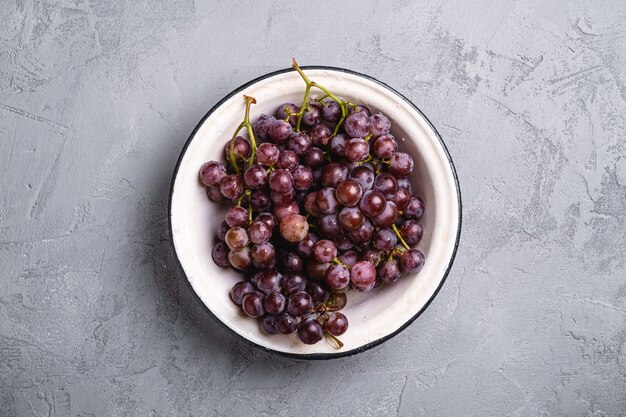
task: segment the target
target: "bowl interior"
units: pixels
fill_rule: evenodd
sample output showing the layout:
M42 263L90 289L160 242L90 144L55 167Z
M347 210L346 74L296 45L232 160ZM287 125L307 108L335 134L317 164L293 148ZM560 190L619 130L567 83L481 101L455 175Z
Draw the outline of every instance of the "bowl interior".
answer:
M173 184L171 200L171 222L173 239L177 256L194 291L214 316L236 333L262 347L282 353L320 357L351 353L364 349L395 333L419 314L435 294L446 275L454 256L460 227L458 190L452 164L437 134L428 122L410 103L388 88L368 78L356 74L328 69L304 69L311 79L320 83L341 97L367 105L374 111L381 111L393 121L392 132L398 140L401 148L412 156L415 162L415 169L411 180L413 191L425 201L426 211L421 221L425 234L418 247L425 255L426 261L424 268L416 274L404 275L401 280L391 285L384 285L365 294L349 290L347 307L343 311L349 319L349 330L340 338L345 345L340 351L323 342L311 346L302 344L295 335L265 335L259 328L258 321L245 317L239 307L230 302L229 291L233 284L242 279L242 275L234 270L220 268L212 262L211 253L218 227L222 221L226 206L209 201L197 178L199 167L208 160L223 160L223 148L242 118L244 106L243 94L255 97L258 103L252 107L251 115L252 121L262 113L273 114L280 104L286 102L300 103L304 90L304 83L296 72L282 72L256 81L235 92L218 106L199 126L183 152Z

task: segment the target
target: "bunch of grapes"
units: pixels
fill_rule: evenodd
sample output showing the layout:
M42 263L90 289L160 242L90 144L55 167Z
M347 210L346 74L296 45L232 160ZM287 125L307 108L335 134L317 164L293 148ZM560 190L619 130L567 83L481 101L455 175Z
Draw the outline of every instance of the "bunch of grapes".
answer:
M423 228L419 221L424 212L424 202L412 192L408 178L414 170L414 162L410 155L400 151L389 119L381 113L372 114L366 106L342 100L322 86L309 80L294 61L293 65L307 85L301 106L291 103L280 104L274 116L262 114L250 124L250 108L256 99L246 96L245 118L225 147L225 163L211 160L201 167L199 177L211 201L223 201L232 204L218 230L218 240L212 251L213 260L221 267L232 267L242 272L244 279L232 287L230 298L250 317L259 319L263 331L269 334L290 334L296 332L302 343L315 344L326 335L332 346L339 348L343 345L337 338L348 329L348 319L340 311L346 304L346 290L368 291L380 285L393 283L401 278L403 272L418 272L424 264L424 254L413 248L423 237ZM325 93L316 99L310 96L313 87ZM247 138L238 134L245 129Z

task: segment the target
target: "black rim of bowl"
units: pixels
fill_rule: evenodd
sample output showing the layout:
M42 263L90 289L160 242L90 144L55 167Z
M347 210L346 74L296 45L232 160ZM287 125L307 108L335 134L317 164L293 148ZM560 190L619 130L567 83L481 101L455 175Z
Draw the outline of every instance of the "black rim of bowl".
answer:
M266 352L294 359L314 360L327 359L332 359L350 356L363 352L379 345L395 336L404 330L420 316L429 306L439 292L448 276L456 256L459 244L462 226L462 205L460 188L457 173L449 152L437 129L420 109L406 97L385 83L365 74L339 67L325 66L302 66L302 70L327 70L345 73L365 78L382 86L395 94L409 105L423 117L434 132L445 153L454 178L459 208L459 223L453 251L440 283L433 294L421 309L392 333L354 349L332 353L297 354L271 349L253 342L240 335L220 320L208 307L198 295L189 280L181 263L173 241L172 219L172 198L176 179L180 165L189 145L204 122L219 107L227 100L239 93L251 85L268 78L285 73L295 71L292 67L268 73L245 83L228 94L212 107L198 123L187 140L177 161L170 187L168 211L168 223L176 260L194 297L211 317L230 333L247 344Z

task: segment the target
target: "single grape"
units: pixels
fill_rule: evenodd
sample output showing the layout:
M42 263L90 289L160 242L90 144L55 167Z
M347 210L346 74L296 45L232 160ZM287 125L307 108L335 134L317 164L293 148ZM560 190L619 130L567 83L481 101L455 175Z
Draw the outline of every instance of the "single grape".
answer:
M299 159L295 152L289 150L285 150L280 152L278 160L276 166L281 169L283 169L292 172L296 169L299 164Z
M244 312L249 316L255 318L261 317L265 313L263 305L263 297L260 293L256 292L251 292L253 293L246 294L243 299L241 305Z
M351 241L345 234L346 233L339 233L334 239L336 245L338 249L338 251L343 251L351 249L355 246L354 245Z
M369 117L371 127L370 131L373 137L378 137L385 134L389 133L391 127L391 123L389 119L384 115L379 113L373 115Z
M329 122L338 122L342 115L342 111L341 106L336 102L331 100L327 100L323 102L322 115L324 119Z
M306 273L308 278L312 280L323 280L325 275L326 271L330 265L329 263L322 263L313 258L308 260L306 267Z
M252 257L254 266L258 269L264 270L274 268L276 263L276 251L274 247L271 243L268 242L260 244L254 245L252 249Z
M275 164L278 160L280 152L277 146L273 143L265 142L267 143L262 143L258 146L256 156L258 163L264 166L271 166Z
M224 149L225 156L227 161L231 161L230 155L232 150L236 160L246 158L250 156L251 152L251 146L249 142L244 138L240 136L236 136L232 141L227 142Z
M270 196L266 191L262 190L254 190L250 196L250 203L253 209L259 211L263 211L269 209L271 205L271 201Z
M271 125L268 131L269 136L274 142L279 143L285 143L290 137L292 133L292 126L288 123L283 120L275 120Z
M241 249L246 246L249 240L247 233L245 229L241 227L233 227L226 233L225 238L225 242L231 250Z
M337 212L331 214L324 214L320 215L318 219L317 226L322 234L332 239L336 237L341 231L341 228L339 224Z
M376 231L373 240L375 249L385 252L391 252L397 244L397 238L395 233L392 229L382 228Z
M312 141L314 145L320 146L324 146L328 144L331 140L332 132L326 125L320 123L315 125L311 128L310 135Z
M285 310L286 304L286 298L279 292L274 291L267 294L264 299L264 308L267 313L275 315L280 314Z
M411 249L406 251L400 258L401 269L405 272L417 272L422 269L425 261L424 256L420 250Z
M308 152L312 148L312 143L310 138L308 134L304 132L294 132L288 141L287 146L288 149L296 153L296 155L301 156Z
M271 172L269 176L269 181L268 181L271 191L277 193L282 194L290 192L293 188L293 179L292 175L289 171L282 169L278 169Z
M337 255L337 248L334 242L324 239L320 240L314 244L312 253L314 258L318 261L322 263L327 263L332 261Z
M210 201L216 202L223 201L225 198L221 191L219 186L208 186L206 189L206 193Z
M266 222L258 220L254 220L248 228L248 235L250 240L255 244L261 244L266 243L270 239L272 234L272 230Z
M360 227L356 230L347 232L347 236L353 243L358 244L363 244L367 242L371 239L375 229L373 225L369 219L365 219Z
M321 214L319 207L316 200L317 192L315 191L307 194L305 198L304 203L303 205L306 212L311 215L317 217Z
M270 115L261 114L253 124L253 130L256 137L262 140L266 140L268 137L268 132L271 125L276 119Z
M308 108L304 111L301 122L308 126L312 126L317 124L321 122L322 116L322 110L320 105L312 103L308 103Z
M390 259L382 263L377 272L379 278L386 283L392 283L400 279L401 275L400 267L399 262L395 259Z
M379 191L375 190L369 190L363 194L363 196L359 204L360 209L363 214L369 217L373 217L383 212L386 206L386 199L383 193Z
M346 179L338 184L336 188L336 196L339 202L345 206L350 207L356 206L362 198L363 192L361 185L357 181L350 179Z
M228 258L229 250L228 246L224 242L220 242L216 243L212 251L212 258L217 265L222 267L226 267L230 266L230 262Z
M345 288L349 285L350 281L350 274L349 270L346 266L337 264L330 265L325 274L325 282L331 289L336 290L340 290Z
M359 104L354 107L351 106L349 110L349 114L361 112L365 113L367 117L370 117L371 116L371 112L369 108L364 105L360 104Z
M398 211L396 205L391 201L387 201L385 206L382 212L371 218L374 224L380 227L389 227L397 221L398 215Z
M348 174L348 178L357 182L361 186L362 192L368 191L372 188L375 178L375 174L371 169L364 165L353 167Z
M410 219L420 219L423 215L425 207L424 202L420 198L415 196L411 196L408 204L404 211L404 216Z
M395 177L389 173L383 172L376 176L374 183L373 188L382 192L389 200L397 193L398 189L397 181Z
M330 291L322 284L318 282L313 281L309 281L307 285L306 292L312 297L314 305L325 303L330 297ZM326 270L324 270L324 274L318 279L323 280L325 275ZM325 264L329 266L329 264Z
M307 166L313 168L319 167L323 165L325 161L325 154L321 149L316 147L312 147L307 153L303 155L302 160L302 164Z
M364 112L354 112L349 115L345 118L343 126L345 131L347 135L353 138L360 138L364 137L370 133L371 123L370 125L369 115Z
M215 161L209 161L201 166L199 173L199 179L202 184L206 186L215 186L219 185L220 181L227 175L226 167L222 163Z
M306 344L312 345L318 342L322 339L323 335L323 330L321 325L316 319L312 318L308 318L301 321L298 325L298 336L301 341Z
M358 229L363 223L365 219L363 215L358 207L344 207L339 213L338 218L339 224L346 230L350 231L354 231Z
M411 194L410 193L406 188L402 187L398 187L398 191L396 193L391 199L396 205L399 210L405 210L405 209L408 205L410 201Z
M349 140L344 134L339 134L331 139L330 144L330 149L331 153L337 157L345 157L345 146Z
M314 181L313 172L311 168L303 165L299 165L293 173L292 176L293 178L294 188L301 191L308 190L312 186Z
M345 333L348 328L348 321L345 315L339 312L334 312L329 315L329 317L324 326L324 330L331 334L335 336L339 336Z
M336 196L336 192L334 188L326 187L317 192L316 199L317 204L321 212L325 214L328 214L336 212L340 209L340 204Z
M376 271L374 267L371 263L364 261L358 261L351 269L350 277L353 287L359 291L368 291L375 287L374 286L376 281Z
M248 221L248 212L245 208L235 206L228 209L225 215L225 220L227 224L231 227L243 227L247 225Z
M338 258L342 263L347 265L351 267L358 261L358 252L354 250L346 250L346 251L338 255Z
M399 232L402 237L408 245L415 245L422 239L423 235L423 227L415 220L406 220L399 228Z
M218 237L222 242L225 238L225 236L228 231L230 228L230 227L226 221L223 221L218 228Z
M273 233L273 231L276 227L278 223L276 218L273 214L266 212L262 213L260 213L256 218L256 220L266 222L269 226Z
M250 248L246 246L240 249L232 250L229 252L228 257L231 265L236 268L243 271L247 270L251 268L253 264Z
M298 255L292 252L285 252L281 259L282 267L285 272L293 272L293 273L302 271L303 266L303 262L302 258Z
M285 313L280 315L276 320L276 327L279 333L284 334L290 334L296 331L298 323L296 319L290 315Z
M292 213L286 216L281 220L280 227L280 232L283 238L290 242L298 242L302 240L306 237L309 230L307 218L299 214Z
M230 174L223 178L220 183L220 191L226 198L231 199L236 199L242 196L244 191L244 186L242 178L238 175L234 174Z
M270 314L263 316L260 323L261 323L261 327L264 332L268 334L276 334L278 333L277 324L277 316L276 316Z
M396 153L398 149L398 145L396 140L394 136L390 134L384 134L378 138L374 143L373 149L376 156L382 159L387 159L392 157L392 155Z
M412 173L414 166L414 162L412 158L408 154L401 152L396 152L390 157L389 172L396 177L406 176Z
M349 161L356 162L365 160L369 154L369 143L360 137L356 137L348 141L345 146L345 156Z
M296 116L299 111L299 106L292 103L284 103L279 106L276 115L277 118L282 120L287 121L292 125L290 126L295 126L297 122L297 116Z
M274 270L268 270L260 274L256 285L259 290L264 294L268 294L273 291L278 292L280 291L282 276L281 274Z
M321 182L324 187L335 187L342 181L346 180L349 172L347 168L343 165L336 162L331 162L324 167L320 178Z
M309 313L313 310L313 301L310 295L306 292L301 291L293 294L289 296L287 306L287 310L290 315L298 317L303 316Z
M240 281L235 284L231 289L230 293L231 299L236 305L241 305L244 297L248 294L255 292L254 286L249 282L244 281Z
M314 245L319 239L317 235L312 232L308 232L305 238L298 242L296 246L296 251L301 257L307 258L312 255L312 250Z
M295 200L295 190L293 189L290 191L282 194L273 192L270 193L270 198L272 202L278 206L285 206L290 204L294 202Z
M307 283L307 279L300 273L289 273L284 276L282 282L282 286L283 290L288 294L286 295L291 295L297 292L305 291Z

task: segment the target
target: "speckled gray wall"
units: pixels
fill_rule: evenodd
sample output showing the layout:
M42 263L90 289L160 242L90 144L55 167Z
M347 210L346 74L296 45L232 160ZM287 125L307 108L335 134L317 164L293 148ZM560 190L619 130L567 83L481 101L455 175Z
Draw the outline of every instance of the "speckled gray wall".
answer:
M210 415L327 416L626 416L626 158L626 3L622 1L385 1L301 2L165 0L1 0L0 15L0 416L206 416ZM303 64L328 64L365 72L392 85L421 107L441 132L457 165L464 199L463 237L457 259L445 286L425 314L398 337L371 351L341 360L301 363L266 355L242 345L209 319L192 297L176 267L168 237L166 217L169 182L178 154L195 124L223 95L251 78L288 65L293 55Z

